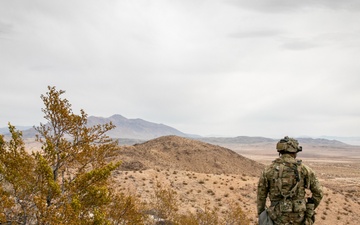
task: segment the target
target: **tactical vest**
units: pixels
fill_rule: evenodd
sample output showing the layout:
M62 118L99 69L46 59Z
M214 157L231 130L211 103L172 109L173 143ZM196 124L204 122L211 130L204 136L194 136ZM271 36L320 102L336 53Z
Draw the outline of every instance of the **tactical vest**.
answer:
M297 163L286 162L282 159L278 159L273 162L268 178L269 184L269 195L272 205L279 205L280 212L303 212L306 210L305 191L305 178L302 169L301 161L297 161Z

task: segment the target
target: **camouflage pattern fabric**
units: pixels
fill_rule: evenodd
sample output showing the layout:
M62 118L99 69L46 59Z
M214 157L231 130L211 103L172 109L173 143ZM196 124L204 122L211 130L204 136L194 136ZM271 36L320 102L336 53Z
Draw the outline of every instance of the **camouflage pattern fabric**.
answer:
M321 186L312 169L298 161L290 155L286 154L282 154L281 156L263 170L259 179L257 197L257 209L259 215L266 207L266 200L268 196L272 204L267 209L268 213L275 225L296 224L313 224L314 217L308 219L309 215L314 215L314 210L319 204L323 196L322 190ZM313 196L307 201L305 198L305 189L309 189ZM309 212L309 208L312 208L312 212Z

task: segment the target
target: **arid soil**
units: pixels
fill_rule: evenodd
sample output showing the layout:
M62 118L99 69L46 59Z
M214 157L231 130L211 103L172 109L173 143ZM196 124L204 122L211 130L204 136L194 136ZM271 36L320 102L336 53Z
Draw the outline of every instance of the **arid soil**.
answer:
M360 224L360 146L325 146L312 144L303 146L303 152L298 153L298 159L302 159L303 163L311 167L316 173L324 189L324 197L317 211L316 224ZM275 143L264 143L260 144L240 145L225 144L222 146L227 147L244 156L266 165L278 156L275 147Z
M179 212L183 213L201 211L208 207L217 207L219 216L223 215L233 204L239 204L250 220L252 224L257 224L256 199L257 183L260 172L263 168L278 156L275 147L276 143L272 142L266 143L239 144L219 143L215 145L175 136L166 136L131 146L123 146L116 159L123 162L121 167L113 173L114 185L117 190L135 195L144 203L149 202L154 195L154 191L159 187L168 188L175 191L179 207ZM317 174L324 190L324 198L317 210L316 224L321 225L335 224L340 225L344 224L355 225L360 224L360 146L330 146L315 144L303 145L303 152L298 154L298 158L311 167ZM34 144L30 143L30 147L37 148Z
M127 168L119 169L114 175L120 191L133 192L145 202L152 197L157 186L168 187L176 191L181 212L203 210L206 205L217 207L220 216L233 204L239 204L246 213L252 224L257 224L256 201L256 194L259 169L268 164L278 156L273 143L237 145L224 144L223 147L230 149L251 160L240 158L236 161L231 153L227 158L221 158L229 153L218 145L214 146L195 141L173 136L168 136L142 144L124 148L124 153L118 156L123 158L124 162L133 160L132 164L127 164ZM318 146L303 146L304 150L298 156L306 164L313 168L319 178L324 190L324 198L317 210L316 224L351 224L355 225L360 223L360 147L342 147L338 149L330 146ZM131 154L139 151L143 154L135 156ZM150 161L141 160L142 157L154 159ZM260 167L256 162L261 163ZM216 165L215 161L220 162ZM223 153L218 155L219 151Z

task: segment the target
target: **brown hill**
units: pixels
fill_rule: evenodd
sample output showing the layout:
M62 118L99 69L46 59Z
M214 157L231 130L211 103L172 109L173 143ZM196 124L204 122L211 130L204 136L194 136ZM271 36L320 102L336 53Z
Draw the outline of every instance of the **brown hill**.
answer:
M251 225L257 224L256 194L258 177L264 165L244 157L227 148L195 140L174 136L165 136L140 144L123 147L118 157L123 160L122 168L114 172L114 184L117 190L128 193L134 193L142 202L149 203L154 196L159 184L163 187L168 187L177 193L176 198L179 205L179 212L185 214L189 211L194 213L205 209L206 205L219 208L218 214L221 218L226 211L230 209L233 203L238 204L247 215ZM358 157L350 161L349 157L342 161L338 158L319 161L318 156L313 159L307 158L305 162L315 170L324 189L324 199L317 210L317 224L359 224L359 168ZM256 144L240 145L241 149L246 153L257 151L259 162L270 163L277 155L273 150L270 159L264 158L263 153L265 147L274 148L273 144L266 143L262 145Z
M200 173L223 174L237 174L258 175L263 167L263 165L240 155L229 149L195 140L185 138L171 135L173 136L165 136L145 142L145 143L122 147L122 149L119 155L123 162L122 168L131 170L156 169L169 169L189 171Z

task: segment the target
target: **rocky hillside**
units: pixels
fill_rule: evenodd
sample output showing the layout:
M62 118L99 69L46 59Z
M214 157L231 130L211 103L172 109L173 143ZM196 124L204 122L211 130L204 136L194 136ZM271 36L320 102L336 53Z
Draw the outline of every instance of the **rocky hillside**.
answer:
M136 144L132 146L123 146L119 156L123 161L123 169L135 170L164 168L168 169L185 170L201 173L224 174L237 174L258 175L263 167L263 165L240 155L229 149L215 145L210 144L177 136L165 136L151 140L141 144Z
M256 196L258 177L264 165L244 157L226 148L196 140L175 136L165 136L132 146L123 146L117 157L123 161L122 167L114 172L114 185L118 191L133 193L143 201L148 202L155 195L154 191L160 186L171 188L176 194L176 199L179 205L179 212L185 214L189 211L193 213L204 210L205 206L219 208L218 216L222 217L234 204L238 204L250 220L251 225L257 225ZM360 223L359 212L359 173L358 154L353 162L346 159L342 164L339 157L332 159L318 161L319 157L307 158L309 164L319 176L320 181L324 188L324 199L317 210L317 224L321 225L330 224L348 224L354 225ZM266 141L264 145L248 144L251 148L258 146L259 150L259 156L264 157L262 147L269 145ZM241 145L242 149L247 145ZM271 160L275 157L273 153Z

